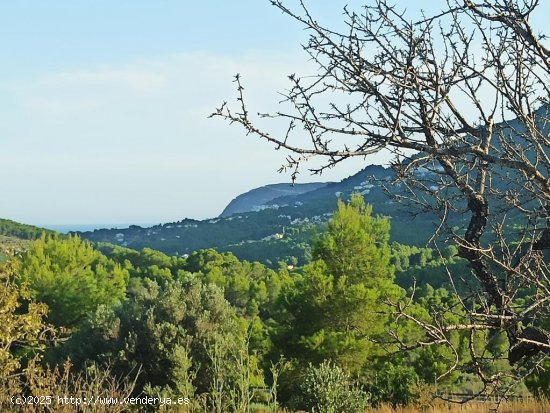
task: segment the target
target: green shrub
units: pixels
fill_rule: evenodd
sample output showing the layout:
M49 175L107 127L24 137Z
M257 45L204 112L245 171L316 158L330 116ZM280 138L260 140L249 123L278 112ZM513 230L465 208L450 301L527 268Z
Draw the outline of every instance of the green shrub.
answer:
M358 413L363 412L366 408L369 400L369 396L355 384L352 383L348 374L340 368L332 363L326 361L318 366L310 364L300 385L303 408L316 413Z
M371 396L371 400L373 404L379 404L383 402L388 402L394 405L406 405L415 402L419 396L418 392L420 379L412 366L410 367L399 364L394 364L390 362L385 362L374 377L368 389Z

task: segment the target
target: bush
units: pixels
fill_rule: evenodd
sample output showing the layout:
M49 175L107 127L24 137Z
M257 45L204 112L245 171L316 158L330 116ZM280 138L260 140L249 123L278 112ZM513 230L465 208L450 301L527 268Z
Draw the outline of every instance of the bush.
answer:
M371 396L371 400L373 404L379 404L383 402L388 402L395 406L398 405L405 405L416 402L420 395L419 391L422 387L420 384L420 380L414 368L389 362L385 362L376 374L369 387L369 391Z
M366 409L369 399L368 395L357 386L350 381L349 375L336 365L326 361L318 366L309 365L304 378L300 386L303 407L313 412L326 413L358 413L362 412Z

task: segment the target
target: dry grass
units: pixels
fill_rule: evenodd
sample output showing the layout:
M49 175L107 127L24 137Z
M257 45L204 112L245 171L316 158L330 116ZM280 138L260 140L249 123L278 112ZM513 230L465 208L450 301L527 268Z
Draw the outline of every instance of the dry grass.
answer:
M390 406L385 405L375 409L368 410L366 413L487 413L494 412L495 404L491 403L472 403L462 405L454 404L442 404L423 409L419 409L412 407L393 408ZM550 403L547 401L540 402L531 400L529 401L502 403L498 411L500 413L546 413L550 412Z

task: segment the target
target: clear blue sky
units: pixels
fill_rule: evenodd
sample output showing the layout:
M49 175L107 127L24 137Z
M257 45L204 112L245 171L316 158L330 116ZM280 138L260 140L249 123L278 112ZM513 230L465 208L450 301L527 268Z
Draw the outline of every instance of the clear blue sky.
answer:
M19 0L0 3L0 206L0 217L36 224L89 224L152 223L178 220L186 217L203 218L217 215L233 197L254 187L274 182L288 181L289 177L276 172L285 157L267 144L245 136L240 129L206 117L222 100L234 98L232 75L242 73L249 90L251 105L259 109L271 110L279 98L276 92L286 88L286 74L308 70L307 59L299 47L306 37L303 30L264 0L213 0L205 1L159 0ZM320 21L339 22L342 6L348 2L337 0L329 2L311 2ZM300 183L315 180L338 180L355 172L365 164L359 159L335 169L319 178L302 173ZM549 0L542 0L544 10L550 11ZM422 1L418 3L433 6L432 1Z

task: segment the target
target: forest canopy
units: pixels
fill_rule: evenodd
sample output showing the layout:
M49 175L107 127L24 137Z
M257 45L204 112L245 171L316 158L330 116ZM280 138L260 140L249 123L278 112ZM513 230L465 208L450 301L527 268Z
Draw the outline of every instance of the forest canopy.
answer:
M244 412L256 408L324 409L336 405L338 412L361 412L368 407L386 402L398 405L425 403L425 394L457 392L474 395L484 389L484 383L469 372L473 360L468 348L469 332L453 330L445 337L454 347L427 347L411 345L422 341L424 332L412 319L397 323L394 318L395 304L408 304L408 313L429 324L433 310L457 308L457 299L438 277L433 280L441 286L429 286L431 268L439 268L431 250L391 243L389 218L374 215L360 194L346 202L341 200L325 231L312 240L312 262L290 269L285 263L276 271L212 249L197 251L186 258L171 256L147 248L140 251L106 244L93 245L74 236L62 238L44 235L32 243L28 249L2 266L3 294L10 326L1 338L5 356L3 395L15 389L32 394L45 390L38 383L51 383L64 373L80 386L78 390L84 393L101 381L102 391L172 397L184 394L198 410ZM539 374L524 382L503 381L501 390L513 385L519 394L547 395L546 374ZM503 354L508 346L505 335L478 333L487 357ZM443 262L447 265L462 265L451 248ZM492 372L508 371L510 366L502 359L492 366ZM410 347L408 352L399 352L405 336ZM459 313L440 322L453 324L460 317ZM97 375L84 380L82 374L92 369ZM415 278L422 279L422 286L414 287ZM407 296L415 289L414 301Z

